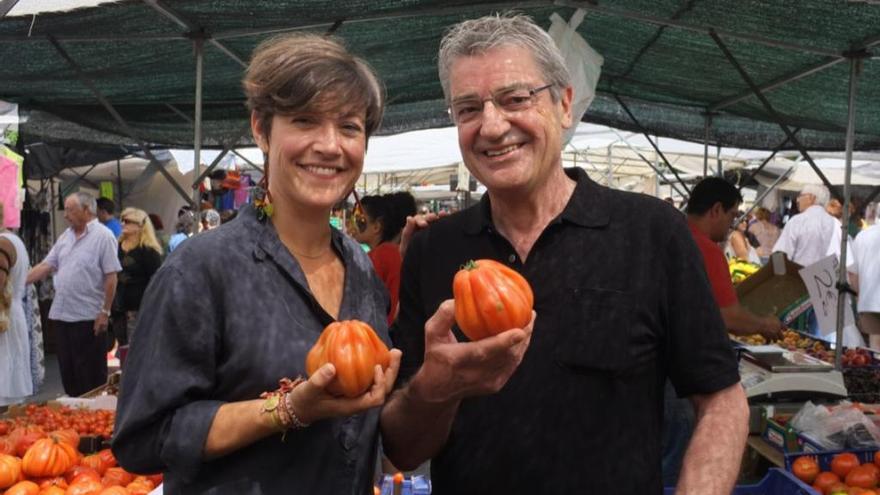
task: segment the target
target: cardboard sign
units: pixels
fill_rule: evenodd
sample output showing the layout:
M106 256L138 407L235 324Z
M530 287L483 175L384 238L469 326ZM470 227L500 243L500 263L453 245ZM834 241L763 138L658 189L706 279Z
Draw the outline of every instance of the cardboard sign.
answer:
M839 261L836 255L830 255L809 266L801 269L799 273L807 288L813 308L814 308L819 326L823 334L836 330L838 297L837 285ZM848 304L844 309L844 326L854 325L854 317Z

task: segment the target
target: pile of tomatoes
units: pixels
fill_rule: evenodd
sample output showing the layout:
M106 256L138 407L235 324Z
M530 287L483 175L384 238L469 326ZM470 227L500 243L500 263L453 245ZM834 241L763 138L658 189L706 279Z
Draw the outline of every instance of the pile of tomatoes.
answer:
M60 430L46 433L38 426L17 426L12 429L6 437L0 438L0 489L4 495L146 495L162 482L162 475L137 476L118 466L109 448L87 456L78 451L79 435L73 430Z
M6 421L0 421L0 436L5 435L7 431L17 426L38 426L45 431L52 431L64 429L71 429L84 436L98 436L108 440L111 436L115 419L115 412L110 410L93 410L76 408L39 406L35 404L28 404L25 409L25 414Z
M874 454L873 461L861 464L858 457L852 453L840 453L831 458L830 471L821 471L818 461L814 456L802 456L796 459L792 466L793 474L802 481L809 484L822 495L880 495L878 488L880 484L880 450Z

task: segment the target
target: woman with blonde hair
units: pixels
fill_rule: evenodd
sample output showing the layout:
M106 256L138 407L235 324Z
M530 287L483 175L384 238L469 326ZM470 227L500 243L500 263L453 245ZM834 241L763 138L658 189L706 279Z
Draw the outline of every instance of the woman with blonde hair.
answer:
M156 237L152 223L147 213L140 209L128 207L121 212L122 233L119 239L118 257L123 270L118 274L118 283L114 306L114 333L120 345L120 358L124 361L127 348L133 334L142 298L150 280L161 264L162 249Z

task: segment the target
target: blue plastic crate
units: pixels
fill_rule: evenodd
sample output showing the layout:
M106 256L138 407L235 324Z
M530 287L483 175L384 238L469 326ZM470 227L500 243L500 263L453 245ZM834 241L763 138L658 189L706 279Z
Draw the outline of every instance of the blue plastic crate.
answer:
M765 478L758 483L759 484L736 486L731 495L817 495L817 492L808 485L796 478L790 473L778 468L771 468ZM674 495L674 487L669 487L664 490L664 495Z
M412 476L404 478L403 482L400 488L400 495L430 495L431 491L431 486L430 481L421 475ZM394 487L392 475L385 475L379 483L380 495L394 495Z
M790 472L793 464L797 458L807 455L816 458L821 471L830 471L831 461L835 455L845 452L849 452L855 454L861 464L873 462L874 455L879 449L862 449L860 450L828 451L805 453L793 453L785 454L785 469Z

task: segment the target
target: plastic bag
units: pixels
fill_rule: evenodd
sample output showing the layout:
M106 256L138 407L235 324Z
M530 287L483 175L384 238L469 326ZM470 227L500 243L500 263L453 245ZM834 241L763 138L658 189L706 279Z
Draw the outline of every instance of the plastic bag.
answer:
M586 13L583 9L577 9L567 24L558 14L554 13L550 16L551 24L548 32L561 52L571 76L574 90L574 98L572 104L572 126L564 132L563 143L567 144L573 136L576 128L595 96L595 90L601 74L601 68L605 59L589 45L576 31Z
M875 448L880 445L880 428L859 409L845 400L831 410L822 406L816 406L808 401L792 420L792 427L828 450L855 449Z

